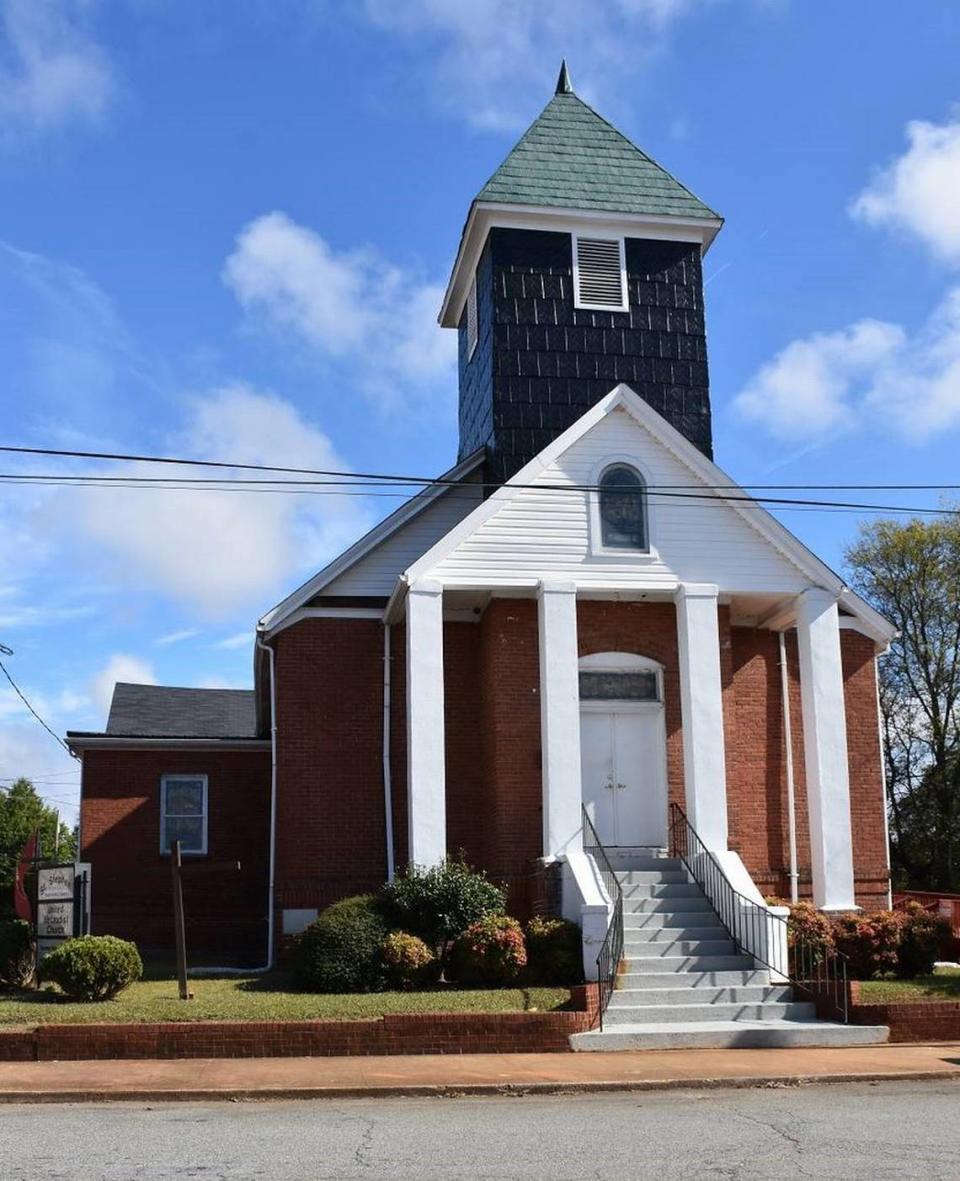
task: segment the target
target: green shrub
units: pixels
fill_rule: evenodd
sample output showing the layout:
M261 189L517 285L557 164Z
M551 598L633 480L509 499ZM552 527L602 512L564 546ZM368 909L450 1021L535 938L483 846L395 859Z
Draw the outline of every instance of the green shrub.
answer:
M472 924L492 914L503 914L506 899L504 889L489 880L485 873L473 870L462 860L450 859L440 865L428 869L412 866L382 888L382 898L394 926L417 935L442 956L447 943L460 935Z
M390 987L397 989L411 988L416 985L426 983L434 973L436 958L424 941L417 936L399 931L394 931L387 935L381 944L380 953L387 982Z
M867 980L897 969L901 922L897 914L891 911L879 911L869 914L845 914L836 916L833 920L833 933L836 949L847 957L849 978L855 980Z
M788 917L788 944L791 949L799 947L798 955L802 957L804 970L819 963L835 950L834 929L830 919L809 902L801 901L790 906L790 913Z
M930 912L915 900L910 900L897 913L900 920L900 938L897 954L897 976L907 980L932 973L935 961L940 958L941 950L952 937L952 927L948 920L935 913Z
M298 937L293 948L292 963L294 979L305 990L327 993L377 991L383 984L383 972L379 949L390 928L376 895L362 895L341 900L328 907Z
M81 1001L101 1001L110 999L143 975L143 965L135 944L117 937L85 935L67 940L46 955L40 966L41 981L55 983L70 999Z
M525 932L525 940L528 959L527 975L531 983L542 985L570 985L583 982L582 936L580 927L576 923L560 918L535 916L528 922Z
M34 977L34 953L31 929L29 923L21 919L0 921L0 983L16 989L28 986Z
M472 985L503 985L515 981L528 961L522 930L517 920L505 915L490 915L470 925L454 943L453 956L456 978L460 983Z

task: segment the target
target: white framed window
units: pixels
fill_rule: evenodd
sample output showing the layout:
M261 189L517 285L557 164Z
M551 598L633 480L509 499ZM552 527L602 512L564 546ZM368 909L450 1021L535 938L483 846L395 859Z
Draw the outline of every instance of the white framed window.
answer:
M588 502L590 552L593 558L604 561L621 563L625 561L647 563L659 561L659 554L653 542L655 507L650 504L647 477L632 455L613 454L607 456L594 467L591 473Z
M624 241L623 237L600 237L573 235L574 302L576 307L591 310L629 311Z
M161 811L160 848L161 854L168 854L173 843L178 839L181 844L181 852L185 854L202 855L207 853L208 807L208 780L206 774L166 774L161 777L160 803Z
M467 296L466 307L467 360L471 359L476 348L478 339L478 315L477 292L477 279L474 273Z

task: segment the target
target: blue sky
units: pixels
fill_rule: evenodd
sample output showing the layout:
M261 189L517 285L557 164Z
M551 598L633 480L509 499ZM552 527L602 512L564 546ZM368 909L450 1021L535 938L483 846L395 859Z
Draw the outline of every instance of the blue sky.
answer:
M567 55L576 90L727 218L706 262L708 325L717 461L741 482L960 482L960 91L956 68L960 11L950 0L829 4L796 0L581 0L567 2L328 0L0 0L0 443L430 474L450 465L456 451L454 341L434 320L469 201L550 96L561 55ZM397 502L392 500L9 486L0 488L0 641L16 651L7 666L54 728L101 728L113 678L238 687L249 684L254 620ZM8 692L0 692L0 778L27 773L72 816L77 770ZM835 566L856 529L857 513L784 513L785 522ZM66 461L2 459L0 471L41 474L82 470ZM937 504L938 494L884 494L900 504Z

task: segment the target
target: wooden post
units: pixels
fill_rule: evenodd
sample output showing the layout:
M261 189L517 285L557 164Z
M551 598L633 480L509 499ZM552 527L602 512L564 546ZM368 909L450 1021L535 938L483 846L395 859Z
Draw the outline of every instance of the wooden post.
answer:
M171 848L171 861L177 971L180 1000L193 1000L193 995L188 986L187 972L185 930L181 870L181 841L175 840Z

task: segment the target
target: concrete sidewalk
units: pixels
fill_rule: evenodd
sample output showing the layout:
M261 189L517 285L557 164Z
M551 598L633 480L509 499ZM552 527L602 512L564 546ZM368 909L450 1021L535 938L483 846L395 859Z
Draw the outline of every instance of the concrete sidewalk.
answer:
M885 1045L829 1049L746 1049L652 1051L599 1054L432 1055L395 1057L133 1060L0 1063L0 1102L74 1102L94 1100L178 1100L300 1098L574 1092L801 1084L807 1082L960 1077L960 1042L925 1045Z

